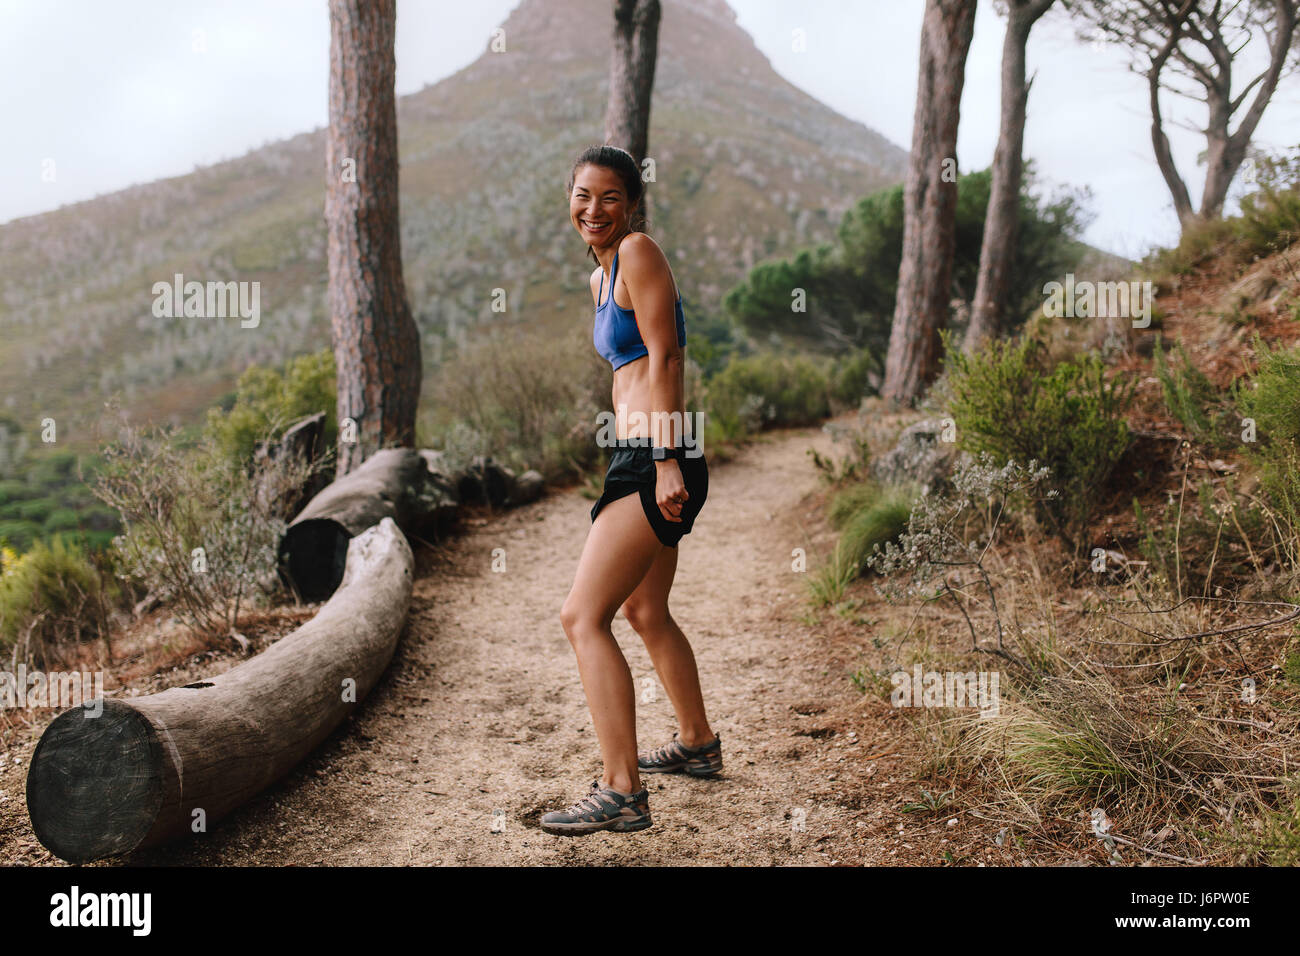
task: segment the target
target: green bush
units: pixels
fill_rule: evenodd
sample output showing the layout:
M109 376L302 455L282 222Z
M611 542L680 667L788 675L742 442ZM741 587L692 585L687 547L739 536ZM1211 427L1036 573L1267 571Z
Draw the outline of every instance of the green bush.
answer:
M1086 545L1085 534L1112 470L1129 445L1130 435L1124 415L1133 397L1133 381L1123 376L1108 382L1100 359L1093 354L1045 368L1043 347L1031 338L1016 341L996 341L970 358L949 347L947 351L952 416L957 426L959 444L972 453L988 452L997 464L1034 462L1050 470L1050 484L1059 494L1036 503L1039 514L1059 537L1078 551Z
M838 562L841 566L854 568L859 575L867 569L867 562L878 546L883 547L887 542L896 540L907 528L915 496L915 489L901 486L874 487L867 485L841 494L832 505L831 512L834 520L842 521L842 530L837 546L839 553ZM863 487L869 491L864 495Z
M0 504L22 500L34 497L39 494L38 489L34 488L24 481L13 479L0 480Z
M823 354L836 354L847 348L865 348L882 357L887 349L894 312L904 226L903 186L894 186L863 198L842 217L835 241L800 251L790 258L758 264L723 300L724 312L759 343L772 338ZM1085 249L1077 240L1085 223L1086 193L1058 196L1049 201L1034 196L1034 174L1028 164L1020 198L1019 239L1012 269L1011 314L1022 320L1042 301L1042 283L1074 267ZM974 296L986 212L991 186L991 173L987 170L959 176L951 297L970 301ZM802 290L804 312L795 312L797 290Z
M832 403L843 408L857 408L864 397L877 393L881 368L878 358L869 349L860 349L836 359L830 371L828 389Z
M17 516L21 519L37 523L44 523L55 508L50 501L43 499L35 499L19 503Z
M107 634L107 592L99 569L75 544L56 536L48 542L38 541L20 557L8 551L0 578L0 640L7 650L21 641L20 658L42 668L59 660L58 648L60 644L90 640Z
M1300 146L1281 154L1255 156L1257 189L1242 198L1238 216L1195 222L1184 229L1177 247L1154 252L1144 263L1149 270L1157 274L1185 275L1209 260L1217 260L1219 268L1237 269L1258 257L1272 254L1300 239Z
M438 367L430 390L438 417L432 424L432 444L446 451L454 463L465 464L473 454L488 454L516 469L535 468L549 481L578 476L599 457L595 440L600 412L612 411L610 366L593 350L589 325L561 336L499 331L485 333ZM691 410L691 368L689 362L686 378L687 408Z
M793 426L814 424L830 415L828 387L830 382L824 363L802 355L795 356L761 353L743 358L735 358L719 373L706 383L704 403L710 425L725 438L739 438L767 427Z
M332 351L327 349L313 354L300 356L290 361L282 373L260 366L250 366L238 380L234 401L229 410L209 409L206 430L208 438L232 463L242 464L250 461L257 441L278 436L286 426L298 419L322 411L326 413L323 443L325 449L333 448L337 437L335 367Z
M1258 365L1247 386L1237 389L1236 396L1241 415L1254 421L1256 442L1246 444L1248 455L1258 471L1261 487L1270 506L1288 532L1290 558L1293 564L1300 563L1300 347L1285 350L1271 349L1256 337L1255 348Z
M41 537L42 531L41 526L31 521L18 519L14 520L0 520L0 544L5 544L19 551L26 551Z
M1196 367L1180 342L1174 347L1179 363L1171 365L1161 346L1160 337L1157 333L1153 356L1155 374L1161 385L1166 406L1172 415L1183 424L1192 440L1206 448L1219 452L1226 451L1236 445L1238 436L1236 427L1237 418L1231 396L1218 388Z
M51 510L44 522L44 530L46 534L77 530L81 525L81 517L78 512L70 508L62 507Z

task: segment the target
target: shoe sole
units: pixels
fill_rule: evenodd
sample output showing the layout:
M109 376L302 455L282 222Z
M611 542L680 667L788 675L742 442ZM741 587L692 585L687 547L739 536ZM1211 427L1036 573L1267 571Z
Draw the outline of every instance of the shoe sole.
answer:
M713 776L721 772L722 766L712 767L693 767L685 763L668 765L650 766L638 765L638 772L643 773L677 773L682 772L695 777L704 777Z
M570 824L557 824L541 823L540 826L543 831L557 835L574 836L603 831L616 832L634 832L649 828L654 823L649 816L633 820L618 818L598 823L593 823L584 821Z

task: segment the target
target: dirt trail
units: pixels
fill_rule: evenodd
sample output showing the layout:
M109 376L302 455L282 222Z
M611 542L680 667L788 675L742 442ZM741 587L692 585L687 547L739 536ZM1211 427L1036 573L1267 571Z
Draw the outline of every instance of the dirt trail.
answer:
M671 608L695 648L711 720L724 739L724 775L711 781L671 775L647 777L655 826L639 834L559 838L536 828L539 814L574 801L599 771L598 749L572 652L557 618L589 527L590 500L571 490L484 521L424 560L406 633L389 672L356 716L285 780L201 837L132 856L130 863L269 865L592 864L799 864L903 862L909 849L880 788L897 789L889 708L866 705L848 678L857 650L803 622L807 575L791 571L791 552L825 540L814 499L819 485L807 448L828 452L832 442L819 428L776 432L712 467L709 499L683 547ZM675 727L669 703L636 632L619 616L613 626L638 686L638 732L642 748L668 740ZM923 826L937 837L955 835L938 821ZM505 573L491 570L497 548L504 549Z

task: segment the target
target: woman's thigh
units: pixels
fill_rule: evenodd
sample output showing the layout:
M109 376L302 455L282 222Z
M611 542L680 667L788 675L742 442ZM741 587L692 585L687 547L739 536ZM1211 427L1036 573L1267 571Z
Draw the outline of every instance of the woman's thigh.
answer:
M649 624L666 618L668 598L675 576L680 548L664 546L632 593L624 602L621 609L626 619L635 628L640 624Z
M645 515L638 495L632 493L603 506L592 524L580 558L573 585L562 610L562 617L573 622L587 618L600 625L609 625L618 609L643 579L665 547L655 534Z

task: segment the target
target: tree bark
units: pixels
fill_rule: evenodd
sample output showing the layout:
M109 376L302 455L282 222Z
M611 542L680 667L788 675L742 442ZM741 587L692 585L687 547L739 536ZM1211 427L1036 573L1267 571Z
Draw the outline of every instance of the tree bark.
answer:
M1001 64L1001 116L998 142L994 154L989 201L983 236L977 285L964 347L967 354L972 354L990 339L1000 336L1008 326L1009 297L1018 236L1020 191L1023 171L1023 146L1028 94L1032 81L1026 81L1026 45L1031 28L1055 0L1010 0Z
M62 713L48 726L34 752L27 779L27 802L34 832L43 845L61 859L77 863L123 854L194 831L199 820L212 824L280 778L322 742L375 686L391 659L409 610L413 580L413 558L409 545L393 521L387 520L350 541L343 584L315 618L253 659L215 677L143 697L105 700L103 714L90 718L81 706Z
M657 37L661 13L659 0L615 0L613 40L609 79L609 96L604 124L606 144L618 146L628 151L640 167L647 155L649 119L657 54ZM649 215L649 196L644 194L632 229L642 230Z
M1265 71L1233 101L1231 94L1231 66L1233 54L1213 20L1205 26L1214 61L1221 65L1221 72L1205 85L1210 118L1207 127L1207 171L1199 215L1202 220L1221 217L1229 188L1242 163L1259 122L1282 76L1295 34L1297 13L1295 0L1273 0L1275 22L1269 50L1270 62ZM1229 121L1252 86L1257 86L1252 103L1234 132L1229 132Z
M973 32L976 0L927 0L921 36L917 99L908 172L904 192L905 217L902 258L882 395L895 402L911 404L919 397L938 371L941 329L945 326L949 310L957 196L956 144L965 64Z
M336 474L344 476L384 445L413 446L422 374L419 333L409 308L402 273L399 219L398 157L394 83L395 0L330 0L330 66L326 214L328 232L329 304L337 372L337 408L340 431ZM352 437L347 421L357 424Z
M358 469L336 480L315 496L288 526L278 548L283 573L305 600L321 600L332 595L344 576L350 540L390 516L404 532L420 535L437 531L455 515L458 503L454 478L434 472L424 453L409 449L382 449L365 461Z

